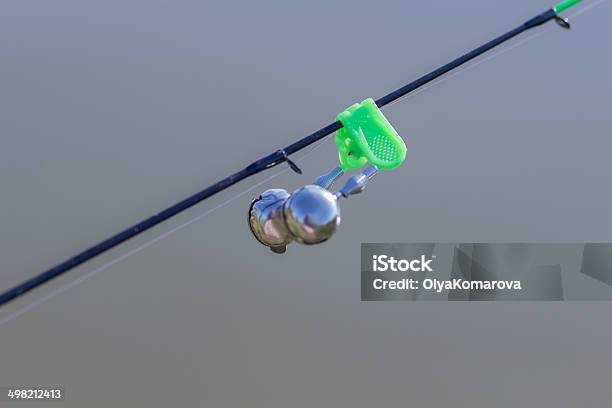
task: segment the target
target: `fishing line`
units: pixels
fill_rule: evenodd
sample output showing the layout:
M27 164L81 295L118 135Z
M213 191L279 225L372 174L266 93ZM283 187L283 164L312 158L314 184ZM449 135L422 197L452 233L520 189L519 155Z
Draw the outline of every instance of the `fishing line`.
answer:
M607 1L608 0L599 0L586 6L582 7L573 14L569 16L570 19L574 19L578 16L591 9L598 6Z
M264 157L254 162L243 169L166 209L80 253L73 257L25 281L0 295L0 307L9 302L103 253L178 214L237 183L242 180L285 162L297 173L302 173L294 161L288 156L295 153L342 128L342 122L336 121L286 147ZM463 55L408 84L376 100L376 105L380 108L428 84L433 85L437 79L518 35L528 30L553 20L566 29L570 28L568 20L560 17L559 13L577 4L581 0L565 0L550 9L530 19L521 25L510 31ZM592 8L601 3L595 3ZM438 83L444 81L443 77Z

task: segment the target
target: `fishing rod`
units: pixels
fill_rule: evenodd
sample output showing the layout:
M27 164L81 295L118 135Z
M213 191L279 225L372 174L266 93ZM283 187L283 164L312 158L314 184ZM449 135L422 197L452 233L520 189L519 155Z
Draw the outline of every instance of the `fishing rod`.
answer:
M269 190L253 201L249 210L249 225L256 238L275 252L284 252L287 244L293 240L306 244L313 244L325 241L333 234L340 220L337 200L363 191L368 181L380 170L390 170L400 165L405 158L406 148L403 141L378 109L410 93L522 33L553 20L565 29L571 28L568 19L561 17L560 13L577 4L582 0L565 0L519 26L375 101L368 99L352 106L338 116L336 121L285 147L257 160L244 168L197 193L134 225L0 294L0 307L109 250L245 179L285 162L298 174L303 173L288 156L337 131L335 140L339 151L340 165L318 179L311 185L305 186L292 194L280 189ZM340 191L332 193L327 189L347 170L357 169L367 164L362 172L350 178Z

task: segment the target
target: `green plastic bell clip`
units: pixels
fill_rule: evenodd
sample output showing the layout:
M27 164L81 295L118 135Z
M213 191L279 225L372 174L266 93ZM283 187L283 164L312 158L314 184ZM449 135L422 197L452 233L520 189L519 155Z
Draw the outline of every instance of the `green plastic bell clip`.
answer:
M401 165L405 159L406 153L405 143L379 109L373 99L369 98L362 102L353 105L337 116L343 127L335 133L335 141L339 154L340 167L344 170L355 170L368 163L381 170L391 170Z

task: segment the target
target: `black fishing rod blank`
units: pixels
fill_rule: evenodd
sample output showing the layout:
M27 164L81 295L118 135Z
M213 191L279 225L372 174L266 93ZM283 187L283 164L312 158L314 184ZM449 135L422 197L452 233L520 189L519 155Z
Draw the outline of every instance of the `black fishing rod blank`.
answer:
M284 148L276 151L254 162L243 169L231 175L195 194L91 247L59 264L35 276L0 294L0 307L101 254L142 233L233 185L247 178L285 162L289 165L292 170L301 174L301 170L297 166L288 156L339 130L344 126L339 120L328 125ZM558 14L580 2L582 0L565 0L552 8L538 15L512 30L442 66L410 83L386 95L375 101L376 105L381 108L390 103L410 93L522 33L528 30L553 20L566 29L570 28L568 20L561 17Z

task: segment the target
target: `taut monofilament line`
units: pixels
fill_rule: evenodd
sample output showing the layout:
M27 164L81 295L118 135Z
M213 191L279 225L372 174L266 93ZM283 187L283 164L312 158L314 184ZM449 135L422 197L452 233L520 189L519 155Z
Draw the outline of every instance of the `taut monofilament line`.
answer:
M339 114L339 119L288 146L258 160L241 170L123 231L6 291L0 295L0 307L55 278L134 237L239 182L249 177L285 162L296 172L301 173L300 169L288 156L335 132L342 130L336 140L340 153L341 169L354 169L362 165L369 164L364 171L347 182L343 189L333 195L334 199L351 195L363 190L368 179L379 170L388 170L400 164L405 156L405 147L401 138L397 139L386 126L378 127L378 131L383 132L386 136L379 140L371 133L364 133L360 143L359 129L367 128L373 123L367 120L368 115L360 122L342 118ZM361 114L367 109L381 122L384 118L378 109L410 93L522 33L553 20L566 29L571 28L568 20L559 16L560 13L582 1L580 0L565 0L508 32L438 68L410 83L374 101L362 103L364 109ZM340 173L339 169L335 169L314 183L326 191ZM299 220L296 220L294 237L308 244L309 235L301 236ZM357 133L349 131L342 136L345 125L350 122L356 125ZM318 240L325 240L334 231L325 230L322 237L311 237L314 243ZM348 140L347 145L355 148L344 149L339 140ZM266 244L276 251L283 251L283 245L275 246ZM324 200L332 200L324 193L320 193ZM306 190L304 194L313 192Z

